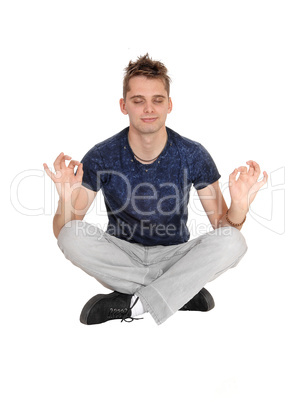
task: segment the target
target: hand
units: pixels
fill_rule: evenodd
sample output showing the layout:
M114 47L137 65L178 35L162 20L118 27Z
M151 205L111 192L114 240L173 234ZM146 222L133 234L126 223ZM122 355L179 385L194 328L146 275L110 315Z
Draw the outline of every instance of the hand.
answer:
M257 194L260 188L266 183L268 179L268 175L264 170L263 175L263 179L259 182L257 181L260 174L260 166L255 162L251 160L245 163L249 166L249 171L246 166L242 166L234 170L232 174L229 177L229 187L232 203L234 205L247 213L250 205L253 201ZM236 178L238 173L240 174L237 180Z
M43 164L45 170L48 176L52 179L56 186L56 188L61 199L66 200L72 199L73 190L81 188L83 173L82 163L73 159L72 161L70 156L65 155L62 151L56 159L54 163L56 174L50 171L46 163ZM67 167L64 160L71 160L69 164ZM75 166L79 166L76 173L76 176L74 172ZM75 198L78 196L79 191L75 191Z

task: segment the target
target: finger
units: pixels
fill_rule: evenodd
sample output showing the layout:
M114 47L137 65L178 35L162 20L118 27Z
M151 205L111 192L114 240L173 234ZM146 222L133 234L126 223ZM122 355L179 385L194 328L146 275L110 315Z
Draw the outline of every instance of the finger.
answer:
M264 171L263 174L264 176L262 180L263 184L266 184L268 180L268 175L266 171Z
M268 179L268 175L264 170L263 174L263 178L262 180L258 182L259 188L259 189L265 185L267 183Z
M247 161L246 164L249 165L249 169L248 174L251 176L255 175L254 174L254 170L255 172L254 168L253 161Z
M55 182L56 177L55 177L54 173L51 172L46 163L43 163L44 169L48 176Z
M82 181L83 173L83 164L81 163L79 163L78 168L76 174L76 178L80 181Z
M54 162L53 167L54 165L55 171L56 171L60 170L60 166L61 160L64 154L62 151L58 156Z
M248 170L246 166L242 166L238 168L238 171L242 174L247 174L247 172Z
M79 165L80 162L76 160L71 160L71 161L68 166L70 168L74 168L74 167Z
M259 164L253 161L254 168L255 170L254 175L258 178L260 174L261 170Z
M238 169L234 169L234 170L229 176L229 182L230 184L237 179L236 178L236 177L239 172L238 173Z
M64 155L61 160L60 165L62 169L66 168L65 160L71 160L71 157L67 155Z
M254 169L254 176L258 178L260 174L261 171L260 168L259 164L254 161L249 161L253 167Z

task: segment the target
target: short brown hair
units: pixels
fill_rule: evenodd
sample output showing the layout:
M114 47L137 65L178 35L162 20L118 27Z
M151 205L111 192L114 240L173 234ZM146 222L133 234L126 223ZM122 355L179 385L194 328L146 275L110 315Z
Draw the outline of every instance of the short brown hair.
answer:
M137 76L144 76L150 79L160 79L162 80L169 97L170 91L170 86L171 78L167 74L168 71L164 64L159 61L155 61L150 58L148 53L143 56L138 57L137 61L135 62L130 61L128 66L124 69L125 73L123 81L123 98L126 99L126 94L130 89L129 85L129 81L132 77Z

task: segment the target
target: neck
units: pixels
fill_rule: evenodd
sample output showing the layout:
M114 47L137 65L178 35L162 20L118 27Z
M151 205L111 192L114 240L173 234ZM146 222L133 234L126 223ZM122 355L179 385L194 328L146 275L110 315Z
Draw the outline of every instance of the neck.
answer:
M152 163L155 159L161 152L164 148L167 141L167 133L165 125L161 130L154 133L144 133L134 130L132 126L129 127L128 138L129 144L133 152L136 156L134 157L138 160L143 164Z

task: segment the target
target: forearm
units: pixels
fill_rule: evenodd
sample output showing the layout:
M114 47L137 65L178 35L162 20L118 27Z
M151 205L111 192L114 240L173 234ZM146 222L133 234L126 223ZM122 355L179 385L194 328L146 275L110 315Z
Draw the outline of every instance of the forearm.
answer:
M232 226L239 230L241 230L244 221L247 214L248 210L244 209L239 206L232 203L229 209L228 210L227 215L225 212L219 221L219 227L224 226Z
M203 207L208 216L211 224L214 229L224 226L231 226L241 230L250 206L254 199L259 189L267 182L268 176L266 172L263 172L264 176L262 181L258 181L260 170L259 165L253 161L248 161L249 169L247 172L247 167L240 167L239 169L235 169L229 177L229 187L231 199L231 205L229 209L226 204L220 189L218 181L198 191L199 196ZM239 177L237 178L238 173L240 173Z
M59 199L58 205L56 213L53 220L53 231L56 238L58 238L60 231L65 224L74 219L75 219L75 216L74 211L72 207L72 203L70 199L66 201L66 200Z

